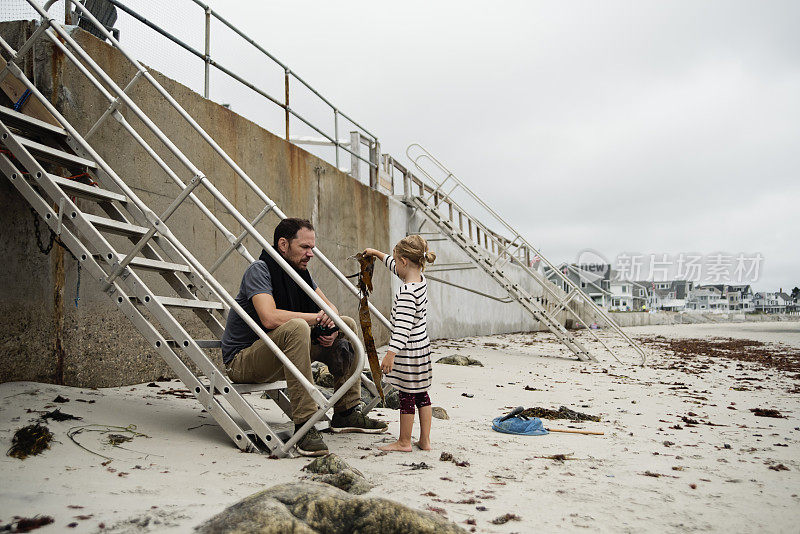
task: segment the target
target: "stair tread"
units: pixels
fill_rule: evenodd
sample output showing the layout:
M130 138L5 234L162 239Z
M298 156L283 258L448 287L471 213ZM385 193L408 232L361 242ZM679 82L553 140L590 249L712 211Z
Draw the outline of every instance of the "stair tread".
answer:
M286 389L287 385L286 381L275 381L277 382L246 384L248 383L238 383L232 384L235 390L240 393L246 393L268 391L275 390Z
M49 174L48 176L56 183L64 189L68 189L83 198L88 198L104 200L115 200L125 204L129 199L125 196L99 187L88 185L78 181Z
M201 348L221 348L221 340L211 339L213 340L194 340ZM178 343L175 341L170 339L166 340L168 345L171 347L177 347Z
M116 233L122 235L144 235L148 230L147 228L129 223L118 221L104 217L88 214L84 214L87 220L97 227L102 228L112 233Z
M96 168L96 162L70 153L63 150L46 145L21 136L14 136L18 142L30 150L37 153L44 159L55 160L60 163L65 162L90 168Z
M189 308L216 309L224 309L224 305L221 303L213 301L209 301L194 299L189 299L174 297L157 296L156 300L165 306Z
M188 299L176 297L154 296L155 300L164 306L168 307L185 308L214 309L222 310L224 307L222 303L195 299ZM139 304L143 304L139 298L135 296L130 296L131 300Z
M68 132L64 128L53 125L20 112L4 106L0 106L0 119L4 122L18 128L22 126L29 127L52 134L63 136L67 136Z
M188 266L180 264L158 260L136 256L132 259L129 265L140 268L159 271L172 272L176 271L189 273L191 270ZM120 263L126 256L122 254L118 254L117 256Z

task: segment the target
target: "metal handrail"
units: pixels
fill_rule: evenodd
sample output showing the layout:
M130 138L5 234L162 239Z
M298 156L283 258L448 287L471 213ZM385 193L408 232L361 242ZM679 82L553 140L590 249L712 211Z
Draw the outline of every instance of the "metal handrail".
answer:
M255 240L333 321L350 341L356 353L357 369L363 369L366 358L363 346L359 338L348 326L311 288L272 247L269 243L169 139L160 129L92 59L47 12L56 0L49 0L42 9L36 0L26 0L42 17L41 24L48 27L43 33L54 43L60 41L68 45L103 81L147 127L163 145L185 165L209 192L252 236ZM360 376L360 372L353 373L327 401L309 380L302 374L225 289L172 233L164 223L142 201L47 100L43 99L43 104L63 125L77 143L97 161L98 165L127 196L130 200L181 254L205 283L215 291L248 325L299 381L313 399L322 407L283 447L283 453L287 452L324 413L338 401ZM122 48L116 40L82 4L75 2L76 6L132 64L143 76L192 127L266 203L273 203L205 131L188 114L145 69ZM24 79L29 89L38 92L28 80ZM76 61L75 56L69 55L69 60ZM183 192L187 187L184 183L181 188ZM328 262L335 272L339 271ZM91 80L98 86L97 80Z
M465 220L478 231L483 232L491 241L493 245L497 246L501 253L507 254L511 260L514 256L503 251L502 247L509 245L514 241L498 234L487 227L468 213L467 211L450 198L443 197L442 201L437 206L446 205L454 210L454 215L458 215L460 225ZM434 189L407 169L404 165L387 154L383 154L387 167L398 170L403 176L404 190L403 197L407 200L412 196L411 185L415 184L419 187L421 196L432 196ZM517 248L517 255L529 257L530 253L527 247L524 243ZM522 262L521 258L517 258L517 261ZM459 226L461 230L464 231L463 227ZM431 180L435 184L436 180Z
M446 180L453 180L458 188L462 189L475 202L489 213L508 231L522 241L528 250L532 252L564 282L577 294L582 295L583 299L594 313L626 341L640 356L642 366L646 361L646 353L590 298L567 276L558 269L504 219L460 180L442 163L417 142L407 147L406 154L415 167L429 179L438 189ZM554 295L554 291L550 286L551 282L522 262L519 265L531 276L540 280L540 284L545 290ZM447 177L439 183L421 164L425 160L431 162ZM570 306L565 306L565 309L581 320ZM601 341L605 348L616 358L615 354L606 344ZM411 155L415 148L419 151L418 156ZM590 333L597 341L601 340L589 329ZM449 203L456 205L452 198L448 197ZM559 300L563 299L558 295Z
M378 138L348 115L343 112L285 64L279 60L255 41L209 6L198 0L191 0L206 13L205 43L205 52L201 52L151 21L119 0L106 0L113 5L195 56L203 60L206 65L204 85L204 97L209 98L210 76L207 67L212 66L286 111L286 137L289 141L289 115L293 116L324 137L336 148L336 166L339 167L339 149L344 150L376 170L378 163L365 158L339 141L338 130L338 117L342 116L369 137L372 143L377 143ZM286 79L286 102L283 102L231 70L212 59L210 51L210 17L213 17L223 24L284 70ZM334 136L329 135L291 108L289 104L289 77L294 78L326 104L334 113Z

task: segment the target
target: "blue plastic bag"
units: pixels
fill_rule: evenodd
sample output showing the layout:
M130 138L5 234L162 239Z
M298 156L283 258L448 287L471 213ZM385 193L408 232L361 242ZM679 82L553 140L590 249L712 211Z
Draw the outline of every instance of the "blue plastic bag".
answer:
M512 417L502 421L503 417L498 417L492 420L492 429L499 432L511 434L536 436L548 434L548 432L544 427L540 418L528 418Z

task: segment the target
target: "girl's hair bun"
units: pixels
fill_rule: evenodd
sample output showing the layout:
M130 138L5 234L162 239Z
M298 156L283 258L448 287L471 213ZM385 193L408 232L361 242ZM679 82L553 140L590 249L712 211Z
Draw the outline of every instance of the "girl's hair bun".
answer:
M403 257L420 266L424 269L425 263L433 263L436 258L436 254L428 250L428 244L425 239L418 235L410 235L400 240L394 248L394 251L398 256Z

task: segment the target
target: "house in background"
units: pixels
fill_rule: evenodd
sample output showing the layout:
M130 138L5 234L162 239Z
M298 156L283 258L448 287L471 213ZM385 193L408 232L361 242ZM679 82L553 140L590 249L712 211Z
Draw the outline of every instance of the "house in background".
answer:
M602 307L608 309L611 304L611 295L609 286L611 269L609 264L582 264L580 265L563 263L556 267L574 283L597 304ZM544 275L547 279L560 287L566 292L570 290L568 285L550 269L545 266Z
M777 292L759 292L754 294L754 304L755 310L764 313L784 313L786 310L787 300L780 295L785 295L785 293Z
M795 297L782 291L754 293L751 284L718 284L696 285L692 280L650 281L646 280L632 281L619 279L619 273L608 264L576 264L562 263L557 268L594 301L598 305L610 311L633 311L658 310L678 312L733 313L751 313L757 311L764 313L800 313L800 291ZM544 268L542 275L568 293L570 288L552 269Z
M609 286L611 301L609 310L614 311L639 311L646 310L648 301L649 293L648 289L644 284L637 282L616 279L615 272L612 271Z
M703 312L719 311L721 302L723 301L722 292L714 287L709 286L705 287L697 287L688 294L686 301L686 311ZM727 308L727 300L726 304L725 308Z
M736 312L741 312L746 313L755 311L752 289L750 285L740 285L715 284L711 285L696 286L700 289L707 288L712 288L720 292L723 300L727 300L727 311ZM719 302L718 307L720 310L725 305Z
M800 313L800 292L793 292L794 297L790 296L791 300L791 304L787 306L787 313L792 313L796 314Z
M648 289L648 295L647 308L651 310L682 311L685 309L687 296L694 288L694 282L686 280L672 280L670 281L638 281L637 284Z

